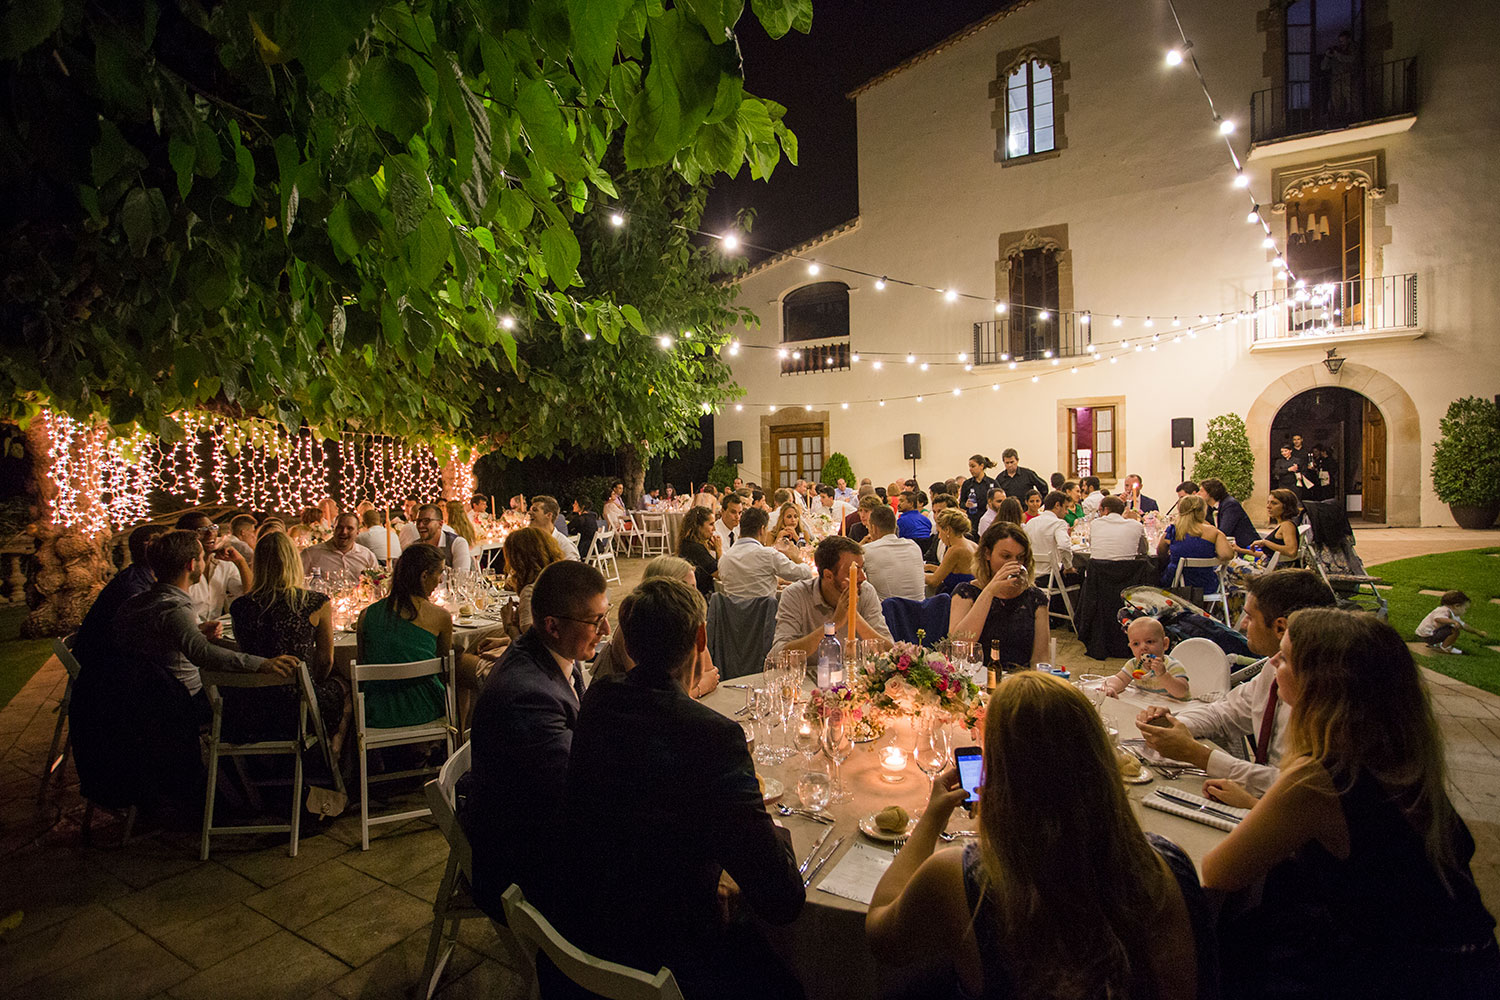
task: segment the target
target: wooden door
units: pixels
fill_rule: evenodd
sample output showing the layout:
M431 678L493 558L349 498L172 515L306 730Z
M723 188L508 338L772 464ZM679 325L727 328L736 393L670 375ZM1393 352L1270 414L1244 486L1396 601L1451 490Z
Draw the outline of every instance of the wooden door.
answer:
M1362 501L1363 520L1383 524L1386 519L1386 456L1387 452L1386 427L1383 417L1378 408L1366 398L1363 403L1362 464L1363 496Z
M792 487L798 478L817 483L823 465L824 441L821 424L778 426L771 429L770 453L774 466L765 481L772 484L771 488Z
M1342 194L1342 266L1343 296L1345 314L1336 326L1361 326L1363 322L1363 291L1364 259L1363 233L1364 225L1364 189L1359 185L1347 184Z

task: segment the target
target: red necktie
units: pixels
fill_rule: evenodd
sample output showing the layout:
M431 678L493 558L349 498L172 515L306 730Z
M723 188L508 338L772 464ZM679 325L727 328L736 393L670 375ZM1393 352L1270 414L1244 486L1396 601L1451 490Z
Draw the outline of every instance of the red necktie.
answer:
M1256 742L1255 763L1262 765L1267 764L1269 751L1271 743L1271 734L1278 702L1278 684L1277 679L1273 678L1270 688L1268 701L1264 711Z

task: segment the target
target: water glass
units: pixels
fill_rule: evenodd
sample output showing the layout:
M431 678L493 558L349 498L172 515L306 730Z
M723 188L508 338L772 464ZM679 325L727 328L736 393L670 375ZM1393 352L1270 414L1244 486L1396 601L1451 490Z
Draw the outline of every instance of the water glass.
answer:
M832 796L832 783L826 771L819 769L810 769L799 775L796 788L798 795L805 807L815 813L821 813L828 805Z
M1077 685L1097 711L1101 711L1106 695L1103 685L1107 679L1104 675L1092 674L1082 674L1077 677Z
M837 802L847 801L850 796L842 784L841 765L853 752L852 732L853 721L844 709L836 707L831 709L823 720L822 733L822 745L824 752L835 764L835 777L836 787L831 800Z
M793 744L795 748L806 760L810 764L819 752L821 748L821 726L816 720L804 719L800 722L793 735Z
M941 720L924 714L915 720L916 741L914 755L918 767L929 777L929 794L935 784L936 776L947 766L950 746L946 725Z

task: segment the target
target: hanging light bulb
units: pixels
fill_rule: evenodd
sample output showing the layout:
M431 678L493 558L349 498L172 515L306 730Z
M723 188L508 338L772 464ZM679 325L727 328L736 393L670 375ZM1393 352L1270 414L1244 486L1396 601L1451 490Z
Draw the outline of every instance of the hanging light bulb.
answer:
M732 356L736 356L740 353L741 347L739 340L733 340L730 345L728 353Z
M742 412L744 408L743 404L736 404L736 412Z
M802 352L799 350L795 350L792 354L793 360L800 360L802 356Z
M784 348L780 348L777 353L780 359L785 360L788 356L788 351Z
M1090 325L1090 314L1086 312L1079 318L1080 324L1085 325Z
M500 324L503 329L510 330L514 328L516 324L515 320L512 316L506 315L501 317Z
M844 401L841 405L841 409L847 410L849 407L849 403Z
M1003 302L996 302L995 307L995 312L998 314L1004 314L1007 310L1007 305Z
M911 364L915 363L915 355L910 353L906 357L906 363Z
M775 404L771 404L768 408L769 412L774 413L777 411L777 407Z
M1154 326L1154 322L1150 316L1147 316L1143 324L1146 328L1150 328Z
M1118 327L1122 326L1122 317L1117 314L1112 323L1113 326Z
M1248 188L1250 184L1250 178L1241 170L1237 170L1236 175L1233 182L1233 186L1241 189Z
M875 281L874 286L876 290L882 290L886 289L887 279L883 276Z
M885 404L885 400L881 399L878 402L879 407L883 407L887 404Z
M1165 58L1166 65L1170 67L1180 66L1183 61L1183 55L1178 49L1174 48L1167 51Z
M1000 387L998 383L992 383L992 391L998 391Z
M961 395L961 390L959 387L955 387L952 391L952 395L956 397Z
M860 360L860 356L857 352L851 355L851 363L858 363Z
M1268 236L1263 241L1263 247L1266 249L1274 249L1276 245L1275 241L1272 237Z
M929 370L929 363L924 362L920 364L919 369L924 372Z
M664 335L659 338L659 343L662 349L666 350L671 348L673 345L673 341L671 337L667 335Z
M810 275L817 275L821 271L819 264L815 262L810 262L807 267L807 273Z
M879 370L883 368L883 361L877 360L872 363L872 369Z
M611 215L610 218L611 225L617 228L622 227L625 221L624 216L617 212Z
M916 403L923 403L923 396L918 394L915 398Z
M1247 224L1252 224L1259 221L1259 207L1257 203L1247 215L1246 220Z
M1030 382L1035 383L1039 382L1040 376L1038 375L1033 375Z
M1235 130L1235 125L1232 119L1221 119L1219 126L1219 133L1226 136L1232 134Z
M811 404L805 404L803 409L807 412L811 412L813 408Z
M731 252L736 251L740 245L739 237L733 232L724 234L721 238L721 244L724 249Z

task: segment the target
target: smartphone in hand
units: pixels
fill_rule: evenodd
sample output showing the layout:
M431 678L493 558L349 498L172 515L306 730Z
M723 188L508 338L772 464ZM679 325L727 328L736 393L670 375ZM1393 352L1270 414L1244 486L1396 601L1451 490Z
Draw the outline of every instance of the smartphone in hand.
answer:
M964 803L972 807L978 800L978 790L982 784L983 772L982 750L977 746L958 747L953 754L959 774L959 783L968 793Z

